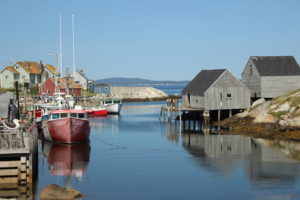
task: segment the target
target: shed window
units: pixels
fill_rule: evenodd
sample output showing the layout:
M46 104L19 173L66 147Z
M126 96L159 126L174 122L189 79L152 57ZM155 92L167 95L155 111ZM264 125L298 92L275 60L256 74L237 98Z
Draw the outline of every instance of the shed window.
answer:
M49 88L47 91L48 94L52 92L51 91Z
M231 93L228 93L227 96L227 98L231 98Z

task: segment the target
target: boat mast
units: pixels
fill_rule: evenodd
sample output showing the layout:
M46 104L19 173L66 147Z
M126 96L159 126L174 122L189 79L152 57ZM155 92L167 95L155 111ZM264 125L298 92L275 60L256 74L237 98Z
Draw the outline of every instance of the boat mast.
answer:
M75 44L74 39L75 41L74 30L74 14L72 14L72 26L73 40L73 76L75 76Z
M59 15L60 23L60 52L59 56L60 62L60 66L61 76L60 74L61 78L63 73L62 67L63 69L62 64L62 29L61 31L62 28L61 15Z
M72 95L74 96L74 90L75 74L75 44L74 39L75 41L74 30L74 14L72 14L72 34L73 38L72 36L73 40L73 85L72 89L73 89Z

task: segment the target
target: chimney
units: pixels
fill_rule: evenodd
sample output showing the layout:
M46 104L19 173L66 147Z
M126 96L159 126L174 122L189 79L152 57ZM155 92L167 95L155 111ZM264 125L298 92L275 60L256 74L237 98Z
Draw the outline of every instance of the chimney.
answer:
M42 60L40 60L41 72L42 74L44 70L44 66L43 65Z

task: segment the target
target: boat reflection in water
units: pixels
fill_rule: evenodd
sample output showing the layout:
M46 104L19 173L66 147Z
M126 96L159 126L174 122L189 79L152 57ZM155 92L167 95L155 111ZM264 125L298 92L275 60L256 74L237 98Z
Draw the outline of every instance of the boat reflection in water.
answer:
M49 168L52 174L58 176L74 176L80 179L87 171L90 158L90 152L91 148L89 142L71 145L63 144L57 144L48 142L44 142L42 145L43 150L43 154L47 157Z

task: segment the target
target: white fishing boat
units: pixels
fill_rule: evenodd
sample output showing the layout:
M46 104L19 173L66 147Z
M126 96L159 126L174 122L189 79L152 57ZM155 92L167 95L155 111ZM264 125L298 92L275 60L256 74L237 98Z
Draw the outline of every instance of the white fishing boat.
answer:
M121 110L122 106L122 104L121 100L117 99L108 99L106 100L105 100L101 102L100 103L101 107L102 105L107 109L108 113L109 114L119 114Z

